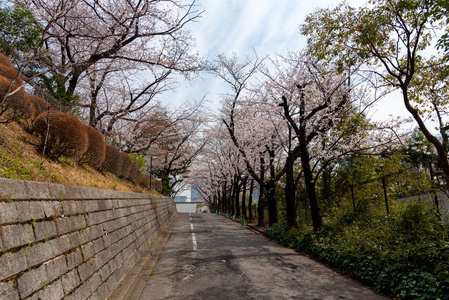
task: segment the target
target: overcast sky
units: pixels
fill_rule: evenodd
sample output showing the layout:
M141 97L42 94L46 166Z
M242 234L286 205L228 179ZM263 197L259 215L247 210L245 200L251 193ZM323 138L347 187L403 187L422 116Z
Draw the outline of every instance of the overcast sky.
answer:
M255 51L259 57L280 53L284 53L288 50L295 51L301 50L305 47L306 39L299 33L299 25L303 23L307 15L314 12L316 8L330 8L336 6L340 1L323 0L199 0L194 1L200 10L204 10L200 19L189 27L196 39L196 47L202 57L212 61L217 54L222 53L229 55L234 52L243 58L246 56L253 57ZM174 94L163 95L163 102L168 106L176 106L186 101L198 101L204 96L210 102L210 106L218 110L220 95L226 92L226 87L220 80L206 74L191 83L181 82L180 86ZM397 105L389 101L389 110L400 113L402 108L400 101L395 101ZM367 0L351 0L347 1L350 5L357 6L365 4Z

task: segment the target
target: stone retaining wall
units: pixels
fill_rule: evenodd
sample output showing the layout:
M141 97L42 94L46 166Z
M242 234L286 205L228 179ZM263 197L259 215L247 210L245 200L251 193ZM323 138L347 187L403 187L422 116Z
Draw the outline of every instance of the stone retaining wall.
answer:
M176 213L175 204L171 198L160 196L49 184L45 183L21 181L0 178L0 299L104 299L132 265L161 229Z

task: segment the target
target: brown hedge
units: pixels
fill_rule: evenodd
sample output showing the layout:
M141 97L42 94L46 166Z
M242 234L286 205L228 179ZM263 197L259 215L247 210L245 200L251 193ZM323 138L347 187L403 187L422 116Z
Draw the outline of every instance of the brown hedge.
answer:
M142 175L143 176L141 171L134 162L132 165L129 177L127 178L135 184L139 186L142 179Z
M96 129L89 125L82 124L88 136L88 144L86 152L82 156L79 161L80 164L87 164L97 169L101 167L105 159L106 153L106 146L104 138L102 134Z
M17 71L12 67L8 67L4 65L0 65L0 76L2 76L6 78L11 80L17 75ZM14 84L21 85L23 85L23 80L20 76L15 80Z
M124 152L120 152L120 154L122 158L122 165L120 173L119 177L128 178L130 173L131 169L133 163L131 158L128 154Z
M150 186L150 180L151 180L149 175L145 174L143 174L141 178L141 180L140 184L142 187L149 188Z
M51 159L57 159L62 155L72 157L78 160L83 155L87 149L88 143L88 135L81 122L75 117L66 113L53 110L41 113L34 121L33 125L35 134L39 140L38 149L41 151L45 151L45 155ZM47 134L47 128L48 130L48 137Z
M5 99L4 103L1 103L1 101L6 93L11 82L11 80L0 75L0 114L2 122L7 122L30 118L34 115L34 108L24 89L20 87L17 83L14 83L10 91L10 93L19 88L21 88Z
M114 146L107 144L106 145L106 152L105 159L102 165L101 170L110 172L119 177L120 173L122 166L122 157L119 150Z
M3 66L4 66L8 67L13 68L13 64L12 63L8 57L2 53L0 53L0 67Z
M34 114L33 118L37 117L40 114L44 112L47 112L48 108L52 109L52 107L50 103L44 99L38 96L34 95L28 95L28 97L31 103L33 103L34 109Z

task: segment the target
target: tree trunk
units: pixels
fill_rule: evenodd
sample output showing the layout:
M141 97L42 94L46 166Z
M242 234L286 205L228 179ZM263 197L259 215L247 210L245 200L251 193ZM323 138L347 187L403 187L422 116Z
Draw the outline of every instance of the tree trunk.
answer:
M288 157L285 165L286 167L286 177L285 194L286 208L287 228L293 228L296 224L296 187L294 177L294 162L292 158Z
M353 208L354 214L356 211L355 197L354 194L354 186L352 183L350 186L351 191L351 195L352 199Z
M235 186L235 179L231 182L230 199L230 203L229 211L232 216L235 212L235 204L234 206L235 200L235 191L236 193Z
M278 219L277 212L277 205L275 197L275 191L276 183L274 179L275 177L275 172L274 159L275 155L273 150L268 150L269 155L270 159L269 163L270 175L270 179L267 186L268 205L269 215L269 225L271 226L276 223L277 223Z
M259 184L259 195L257 211L258 213L258 225L260 226L264 224L264 197L264 186L263 184ZM264 164L265 164L263 157L261 157L260 160L261 169L260 172L260 176L261 182L265 182L265 168Z
M322 176L323 184L323 199L324 199L326 204L330 206L332 206L331 195L331 177L330 173L332 173L326 168L323 172Z
M96 128L97 123L96 114L96 108L97 104L96 103L96 99L91 99L91 102L89 108L89 125L95 128Z
M259 185L259 194L257 211L258 215L258 226L260 226L264 224L264 195L263 197L265 190L264 192L264 187L263 185Z
M275 188L276 186L274 181L270 180L267 187L267 191L269 219L269 226L271 226L278 222L277 213L277 208L275 196Z
M427 128L418 111L414 108L410 102L408 95L408 88L405 84L401 86L401 91L402 89L404 103L407 109L412 115L415 120L418 124L419 128L429 142L430 142L434 145L440 160L442 169L443 171L446 184L446 188L449 188L449 164L447 150L447 136L446 139L443 135L443 143L441 143L439 139L430 132Z
M246 203L246 198L247 180L248 178L245 176L242 181L243 186L242 189L242 201L241 205L242 211L242 215L246 220L247 216Z
M226 187L227 185L227 181L225 181L225 182L222 189L222 204L221 211L224 212L227 210L227 191Z
M252 208L253 196L254 183L254 179L251 179L249 195L248 208L249 216L249 220L252 220L253 218Z
M304 141L300 141L301 149L301 155L300 153L302 168L303 166L304 178L305 184L309 201L313 227L315 231L320 229L323 225L319 207L315 187L315 183L313 179L313 173L310 166L310 158L307 149L305 141L305 136Z
M235 214L238 218L241 215L240 208L239 198L240 194L240 189L241 187L238 176L236 174L235 179L235 184L234 182L235 188L234 198L235 206Z

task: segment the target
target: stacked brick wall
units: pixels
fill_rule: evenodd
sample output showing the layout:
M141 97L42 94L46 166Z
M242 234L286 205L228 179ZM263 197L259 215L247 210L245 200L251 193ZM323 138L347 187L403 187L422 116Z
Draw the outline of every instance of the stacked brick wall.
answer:
M95 189L4 179L0 179L0 299L105 299L121 278L134 263L140 255L152 242L160 230L176 213L175 205L172 199L160 196Z

